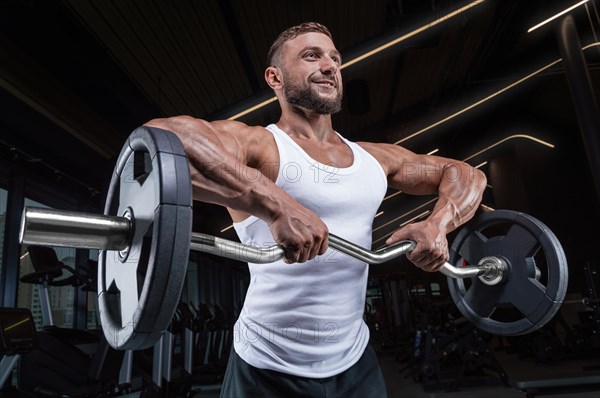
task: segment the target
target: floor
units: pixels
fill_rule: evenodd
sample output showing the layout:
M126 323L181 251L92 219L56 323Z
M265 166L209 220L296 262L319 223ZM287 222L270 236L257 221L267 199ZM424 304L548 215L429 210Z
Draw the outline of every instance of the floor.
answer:
M395 355L385 354L379 354L381 368L388 386L388 397L393 398L397 397L416 398L467 398L471 397L500 398L526 397L525 393L517 388L503 384L499 373L488 369L463 377L463 381L456 391L449 391L457 377L449 377L441 382L437 381L427 383L414 381L412 372L405 365L396 361ZM494 349L494 355L502 369L506 374L510 385L534 380L554 384L560 379L567 384L571 384L570 380L581 380L585 377L592 377L596 383L593 391L575 391L577 387L569 386L564 387L563 393L558 392L561 387L548 387L538 392L535 396L551 395L556 398L600 398L600 354L585 359L563 358L552 363L538 363L532 358L519 358L517 354L508 354Z

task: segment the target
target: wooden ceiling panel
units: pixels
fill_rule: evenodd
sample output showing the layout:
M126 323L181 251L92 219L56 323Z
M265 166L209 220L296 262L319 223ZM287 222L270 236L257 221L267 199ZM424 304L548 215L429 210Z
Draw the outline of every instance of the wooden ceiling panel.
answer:
M272 43L281 31L296 24L309 21L316 21L324 24L330 29L337 47L341 52L382 33L385 28L385 0L376 0L369 2L353 0L341 0L322 2L298 2L274 0L251 0L249 1L233 1L234 12L243 36L244 43L251 55L252 67L262 87L266 88L263 77L268 51Z
M227 33L227 29L216 0L197 2L173 2L162 0L151 2L113 2L68 0L69 6L111 54L125 72L157 107L166 115L184 114L202 116L211 113L229 103L234 102L251 94L251 90L231 37ZM214 36L219 31L218 41Z

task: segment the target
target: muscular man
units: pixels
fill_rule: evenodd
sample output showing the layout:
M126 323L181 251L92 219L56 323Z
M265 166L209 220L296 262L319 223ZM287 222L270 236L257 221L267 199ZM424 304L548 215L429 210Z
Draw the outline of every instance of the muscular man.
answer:
M346 397L381 397L387 395L375 354L368 344L369 333L363 317L368 270L368 265L327 247L329 232L367 248L371 247L372 221L389 185L408 194L438 194L438 199L430 216L424 221L411 224L397 231L387 240L388 244L407 239L417 241L416 248L406 257L424 271L436 271L448 258L446 235L473 216L482 196L486 181L484 174L462 162L434 156L418 155L396 145L347 141L332 128L331 114L340 111L342 98L341 57L327 28L317 23L305 23L286 30L275 40L269 52L265 79L277 96L282 112L278 123L263 128L232 121L208 122L184 116L152 120L147 125L172 131L182 139L189 158L195 199L220 204L228 208L241 242L265 247L277 243L285 248L285 260L267 264L249 264L251 279L243 308L235 326L235 338L221 394L225 397L309 396Z

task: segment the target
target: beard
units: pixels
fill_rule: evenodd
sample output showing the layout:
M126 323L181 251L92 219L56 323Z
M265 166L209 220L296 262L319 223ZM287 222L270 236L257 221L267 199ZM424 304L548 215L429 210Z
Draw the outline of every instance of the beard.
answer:
M342 90L341 85L338 85L337 93L335 97L331 98L324 98L320 96L318 92L308 85L305 85L295 81L286 76L286 80L287 84L284 87L284 96L289 104L311 110L319 114L334 114L340 111L342 107Z

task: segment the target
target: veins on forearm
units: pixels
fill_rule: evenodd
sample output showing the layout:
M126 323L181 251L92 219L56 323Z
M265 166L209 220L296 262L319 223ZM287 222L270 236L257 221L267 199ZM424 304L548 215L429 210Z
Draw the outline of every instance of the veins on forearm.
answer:
M430 218L435 219L439 217L438 221L444 225L449 232L450 232L466 222L474 215L482 197L486 179L483 173L478 170L466 165L449 164L444 169L440 185L438 190L439 198L437 203Z

